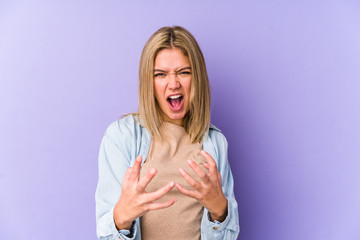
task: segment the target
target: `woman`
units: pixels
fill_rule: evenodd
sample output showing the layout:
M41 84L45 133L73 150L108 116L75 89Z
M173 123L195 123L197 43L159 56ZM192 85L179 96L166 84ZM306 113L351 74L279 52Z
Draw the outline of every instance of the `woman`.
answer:
M203 55L194 37L184 28L176 26L161 28L150 37L142 52L139 69L139 112L127 116L112 123L107 129L101 144L99 156L99 180L96 192L96 204L97 234L99 239L172 239L236 239L239 232L237 205L233 190L233 179L227 157L227 141L221 132L210 123L210 88Z

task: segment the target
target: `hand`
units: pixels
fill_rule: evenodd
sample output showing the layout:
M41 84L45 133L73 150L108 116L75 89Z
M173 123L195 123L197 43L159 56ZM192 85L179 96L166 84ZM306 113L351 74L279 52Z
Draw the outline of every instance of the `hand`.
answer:
M119 199L115 206L113 215L116 226L119 229L130 229L133 220L145 214L147 211L161 209L169 207L175 203L176 199L174 198L166 202L152 202L160 198L170 191L174 186L174 182L170 182L158 190L154 192L148 193L145 191L146 187L156 174L158 170L152 169L143 177L139 180L142 158L141 156L138 156L135 161L134 166L127 169L123 180L122 185L121 194Z
M199 182L192 178L185 170L181 168L179 169L180 173L187 183L195 189L193 190L189 190L177 183L176 184L177 189L185 195L196 199L210 212L211 220L217 220L221 222L226 219L227 213L227 199L222 190L222 183L221 176L218 170L216 163L213 159L210 154L206 153L205 151L201 151L202 156L205 158L206 162L203 166L209 170L209 173L207 173L202 169L196 163L191 160L187 160L189 165L200 178L202 182Z

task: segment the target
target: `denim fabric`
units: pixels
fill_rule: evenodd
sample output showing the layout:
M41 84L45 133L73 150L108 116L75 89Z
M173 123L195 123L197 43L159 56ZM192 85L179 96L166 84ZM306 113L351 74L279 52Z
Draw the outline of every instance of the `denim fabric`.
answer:
M131 230L134 234L131 238L126 237L130 230L117 230L113 218L113 213L114 207L119 198L121 191L121 183L127 168L133 166L136 157L140 154L145 162L150 147L151 137L146 129L137 122L131 114L110 124L106 131L101 143L99 154L99 176L98 183L95 195L96 207L96 213L97 235L100 240L115 239L130 239L141 240L140 223L140 218L136 219ZM208 209L204 208L201 224L201 240L221 239L232 240L236 240L240 230L239 226L238 209L234 194L234 181L228 161L227 149L228 145L226 139L219 129L211 125L208 136L203 135L203 149L211 155L216 162L220 173L222 177L222 185L223 191L228 200L228 214L224 222L210 221ZM179 222L179 227L181 227L181 222Z

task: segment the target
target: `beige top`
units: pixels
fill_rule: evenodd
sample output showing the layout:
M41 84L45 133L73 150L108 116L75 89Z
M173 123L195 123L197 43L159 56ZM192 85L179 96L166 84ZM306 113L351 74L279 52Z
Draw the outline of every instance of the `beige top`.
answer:
M187 165L187 159L190 159L197 163L207 172L207 170L201 165L206 162L199 152L203 148L201 143L192 144L189 137L183 127L168 122L164 122L163 126L159 129L163 139L152 139L149 153L147 158L141 169L140 177L146 174L152 168L156 168L158 171L156 175L146 188L146 192L152 192L162 187L172 181L179 183L184 187L188 189L193 189L179 173L180 166L195 179L199 181L201 180L192 169ZM201 235L200 230L203 211L203 207L197 200L184 195L175 187L169 192L157 201L162 202L175 198L178 200L171 207L158 210L150 211L141 218L141 235L143 240L176 240L178 239L197 240L201 239Z

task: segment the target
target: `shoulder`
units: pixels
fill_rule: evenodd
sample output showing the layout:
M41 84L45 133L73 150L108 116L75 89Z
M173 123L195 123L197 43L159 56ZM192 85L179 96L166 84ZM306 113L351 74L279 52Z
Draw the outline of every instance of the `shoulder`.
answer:
M113 138L118 139L122 138L123 139L130 136L133 136L141 126L140 125L136 120L133 115L128 115L120 119L118 119L112 122L107 128L105 132L105 136L109 136Z
M125 158L130 160L135 158L134 156L140 152L142 144L141 143L142 140L147 140L146 135L143 128L136 120L133 115L128 115L116 120L109 124L107 128L103 137L103 144L105 148L112 147L121 153Z
M210 124L208 137L212 140L212 141L217 143L226 142L227 145L227 141L226 138L219 128L218 129L215 125L211 124Z
M216 131L221 132L221 130L214 125L210 123L209 129L216 130Z
M220 159L222 159L223 154L227 152L228 144L226 138L219 128L218 128L211 124L209 130L207 137L204 138L204 144L203 142L204 150L209 152L217 162L219 164Z

